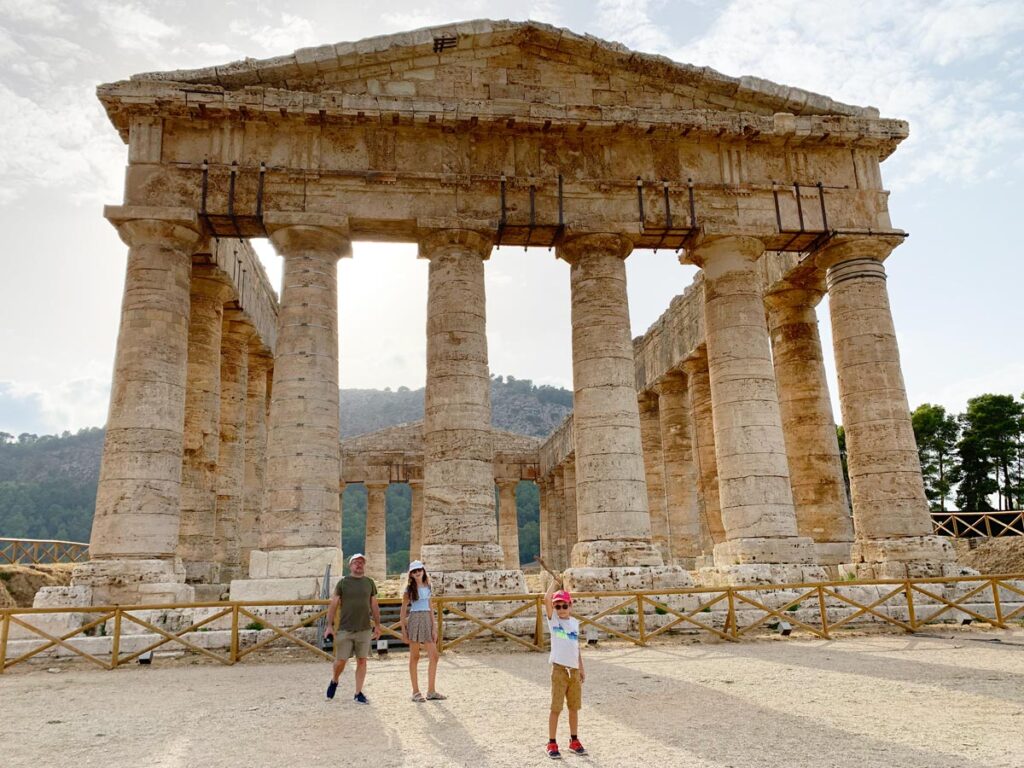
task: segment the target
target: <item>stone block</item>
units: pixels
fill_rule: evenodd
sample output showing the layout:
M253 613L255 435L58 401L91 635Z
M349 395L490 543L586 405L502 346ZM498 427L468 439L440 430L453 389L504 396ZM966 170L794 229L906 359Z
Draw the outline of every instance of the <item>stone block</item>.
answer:
M249 579L277 579L307 577L311 576L322 577L328 564L331 564L331 578L337 580L343 575L344 562L341 550L335 547L286 549L266 551L254 550L250 553L249 572Z
M319 599L321 578L309 576L301 578L274 578L235 580L231 582L230 595L232 601L253 602L251 601Z

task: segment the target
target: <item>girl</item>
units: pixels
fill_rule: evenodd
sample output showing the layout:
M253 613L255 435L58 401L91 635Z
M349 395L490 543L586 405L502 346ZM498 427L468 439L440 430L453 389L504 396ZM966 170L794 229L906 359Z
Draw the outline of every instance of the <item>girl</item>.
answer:
M448 698L436 691L436 673L439 655L436 645L436 626L430 604L431 586L423 563L417 560L410 563L408 570L408 584L403 594L400 620L403 640L410 646L409 671L413 691L412 701L419 703L429 700L443 700ZM418 674L418 663L421 651L425 649L428 655L428 692L425 698L419 689Z

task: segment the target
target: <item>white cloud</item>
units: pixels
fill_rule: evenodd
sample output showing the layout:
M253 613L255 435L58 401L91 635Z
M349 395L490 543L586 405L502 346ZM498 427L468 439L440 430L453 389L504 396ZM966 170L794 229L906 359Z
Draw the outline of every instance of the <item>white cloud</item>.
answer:
M640 51L661 53L670 47L670 41L662 26L654 22L650 17L650 9L657 4L647 0L599 0L596 11L596 25L599 32L605 38L619 42Z
M177 37L180 33L179 29L166 23L153 15L143 7L134 3L116 2L103 2L98 4L96 16L100 26L110 34L116 45L124 49L150 55L154 57L158 55L161 45L171 38Z
M74 430L105 424L109 398L110 382L100 379L84 378L59 382L49 386L41 387L15 382L0 382L0 430L17 434L23 431L38 433L58 433L66 429Z
M232 21L228 27L231 33L255 42L268 52L276 54L287 54L299 48L327 42L318 39L318 34L309 20L289 13L282 13L279 22L259 26L247 21Z
M0 17L5 17L11 20L35 23L48 28L65 24L71 20L71 16L62 9L63 3L46 0L0 0Z

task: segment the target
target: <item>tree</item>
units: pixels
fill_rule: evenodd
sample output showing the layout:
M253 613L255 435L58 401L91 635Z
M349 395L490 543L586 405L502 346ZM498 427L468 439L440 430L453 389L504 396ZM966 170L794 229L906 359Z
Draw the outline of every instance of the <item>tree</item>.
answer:
M958 447L962 463L966 462L969 471L977 472L984 471L992 483L982 483L979 477L967 477L971 487L993 487L987 492L997 494L997 509L1013 509L1019 502L1021 479L1019 475L1019 455L1021 448L1021 434L1024 429L1024 402L1019 402L1011 395L984 394L968 400L966 412L960 417L962 428L962 437Z
M848 465L848 456L845 438L845 431L843 425L837 425L836 429L838 445L845 488L848 500L852 499Z
M952 490L951 472L960 426L956 416L946 413L945 407L926 403L918 407L911 415L925 486L926 495L933 509L945 512L946 500Z

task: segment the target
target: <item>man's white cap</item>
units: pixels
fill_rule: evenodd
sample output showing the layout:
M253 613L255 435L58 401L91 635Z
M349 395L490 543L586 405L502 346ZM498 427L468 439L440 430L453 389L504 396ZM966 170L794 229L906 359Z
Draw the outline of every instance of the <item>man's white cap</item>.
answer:
M410 563L408 567L408 571L411 572L418 569L425 569L424 565L420 560L415 560Z
M365 555L361 553L355 553L349 557L348 562L350 565L355 559L360 558L365 561Z

